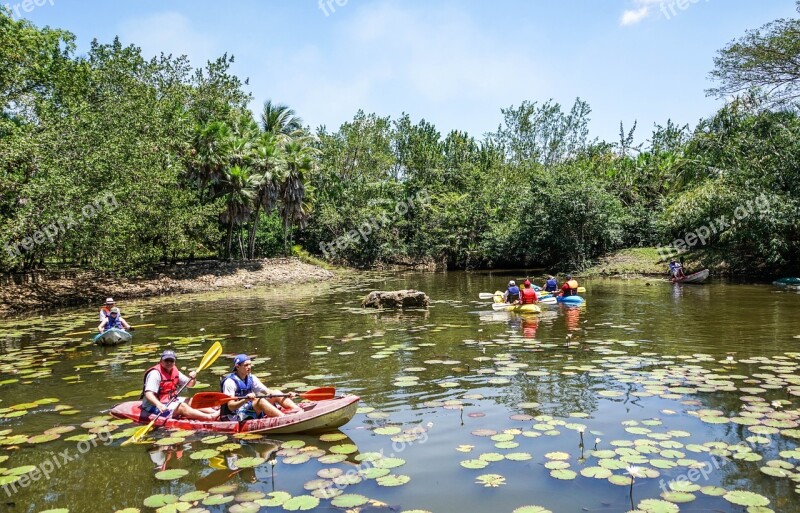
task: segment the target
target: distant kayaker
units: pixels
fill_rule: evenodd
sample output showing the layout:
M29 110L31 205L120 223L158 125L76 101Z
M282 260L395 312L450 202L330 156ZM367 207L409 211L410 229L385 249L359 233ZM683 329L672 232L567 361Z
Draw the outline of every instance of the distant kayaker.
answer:
M250 419L255 419L265 417L278 417L286 415L280 408L287 409L291 411L300 409L291 399L297 394L291 393L285 395L280 391L268 389L258 378L251 373L252 359L243 353L234 357L233 368L231 373L223 377L221 384L221 392L234 398L221 406L220 416L224 420L236 420L240 422ZM258 397L258 395L279 395L283 397Z
M579 286L578 281L573 278L569 273L565 277L565 282L561 288L561 295L564 297L576 296L579 292L577 290Z
M677 278L684 277L683 266L679 263L676 260L672 259L669 264L669 269L671 273L673 278Z
M130 330L130 326L121 316L119 308L115 307L111 308L108 316L103 319L98 327L99 332L102 333L114 328L119 329Z
M101 322L107 317L110 312L112 308L114 308L116 304L113 298L110 297L106 299L104 306L101 307L99 314L99 321Z
M534 290L530 281L526 280L524 283L524 288L520 292L520 304L535 304L538 302L538 298L535 290Z
M174 417L207 421L217 421L220 413L210 408L201 410L193 408L184 402L182 398L178 398L170 403L174 396L183 385L190 387L194 386L196 373L192 371L188 376L179 371L176 365L176 353L171 350L166 350L162 353L160 362L146 371L144 378L144 382L142 394L142 411L157 415L168 415L171 410Z
M558 285L557 280L554 276L550 275L547 280L544 288L545 292L547 292L554 293L558 291Z
M503 298L505 303L518 303L520 296L520 289L516 286L515 281L509 281L509 282L507 291L503 294Z

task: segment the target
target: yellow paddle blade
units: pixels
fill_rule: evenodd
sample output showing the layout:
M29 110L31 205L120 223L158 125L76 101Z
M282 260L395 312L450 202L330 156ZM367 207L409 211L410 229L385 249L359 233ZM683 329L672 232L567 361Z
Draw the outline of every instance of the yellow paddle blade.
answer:
M153 426L158 417L156 417L147 425L135 431L133 435L127 440L120 445L124 446L132 443L138 443L149 431Z
M198 367L196 372L203 370L211 366L222 353L222 347L219 342L215 342L207 352Z

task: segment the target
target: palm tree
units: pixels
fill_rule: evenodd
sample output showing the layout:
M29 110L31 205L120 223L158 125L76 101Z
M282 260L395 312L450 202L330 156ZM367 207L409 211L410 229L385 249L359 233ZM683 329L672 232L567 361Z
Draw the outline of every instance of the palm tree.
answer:
M296 115L295 111L284 104L273 104L271 100L266 100L261 116L261 121L264 132L271 133L278 136L282 139L288 139L293 138L302 133L302 119Z
M316 150L306 144L305 138L287 141L284 145L286 168L286 172L280 187L280 211L284 229L284 246L287 253L289 236L292 227L296 224L302 229L307 225L308 211L305 204L306 195L305 180L305 174L313 171L315 162L313 157Z
M214 121L203 125L196 125L192 139L193 155L193 161L190 165L190 174L197 180L201 195L206 196L207 194L214 195L214 189L223 177L225 167L228 162L229 141L232 135L230 128L225 122Z
M284 176L285 168L281 147L278 143L276 135L266 131L255 144L253 156L253 163L254 177L257 182L253 218L248 237L248 258L253 259L255 255L255 241L257 229L260 218L260 211L263 206L265 214L269 214L275 207L278 202L281 182Z
M233 228L248 219L253 209L253 204L258 181L256 177L252 176L250 168L236 165L226 169L221 184L225 209L221 217L222 222L228 225L226 244L226 255L228 259L232 259L231 249ZM242 245L240 236L240 249Z

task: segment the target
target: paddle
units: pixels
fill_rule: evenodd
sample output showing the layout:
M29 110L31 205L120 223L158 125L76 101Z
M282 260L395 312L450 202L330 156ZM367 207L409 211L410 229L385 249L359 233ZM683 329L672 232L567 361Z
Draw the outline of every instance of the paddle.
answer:
M194 395L190 400L189 404L196 409L219 406L233 399L243 399L246 397L237 397L233 398L221 392L201 392ZM329 400L335 397L335 387L321 387L303 393L295 394L299 397L313 401ZM271 395L262 395L256 397L263 398L269 398L288 397L288 394L273 394Z
M482 292L480 293L479 294L479 299L493 299L494 295L493 293L488 293Z
M97 329L87 330L88 331L76 332L63 335L66 336L64 337L83 335L89 334L96 333ZM130 332L134 331L138 328L151 327L157 324L145 324L136 326L131 325L129 330L125 330Z
M211 366L222 353L222 345L216 341L206 353L195 371L196 375L201 371ZM148 433L155 423L161 417L158 414L149 424L137 430L130 439L126 440L122 445L126 445L130 443L137 443ZM186 382L167 404L166 409L178 398L181 392L185 389L189 382ZM164 418L165 423L173 411L170 411Z

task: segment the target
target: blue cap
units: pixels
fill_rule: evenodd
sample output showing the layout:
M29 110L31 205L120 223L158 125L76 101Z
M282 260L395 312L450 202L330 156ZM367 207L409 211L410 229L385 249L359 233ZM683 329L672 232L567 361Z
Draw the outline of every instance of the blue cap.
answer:
M248 360L252 360L252 358L245 354L239 354L234 357L234 369L239 365Z
M161 360L168 359L172 359L177 360L176 353L172 350L166 350L162 353L161 358Z

